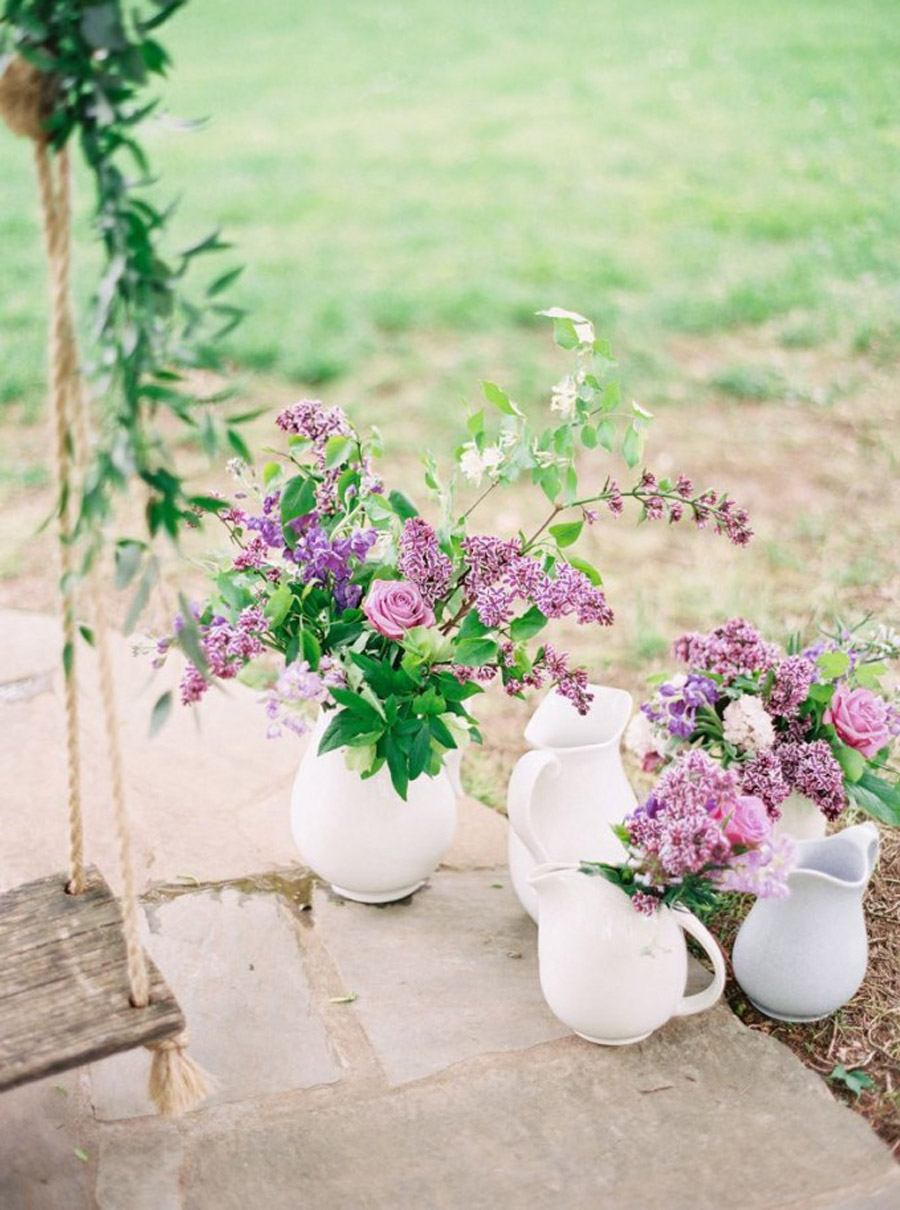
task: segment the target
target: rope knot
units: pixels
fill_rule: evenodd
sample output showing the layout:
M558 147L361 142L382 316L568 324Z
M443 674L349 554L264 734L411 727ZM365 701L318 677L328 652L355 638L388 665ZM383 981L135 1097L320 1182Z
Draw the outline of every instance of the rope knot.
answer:
M0 72L0 115L14 134L41 142L47 139L44 123L52 112L57 83L56 76L40 70L20 56L12 56Z

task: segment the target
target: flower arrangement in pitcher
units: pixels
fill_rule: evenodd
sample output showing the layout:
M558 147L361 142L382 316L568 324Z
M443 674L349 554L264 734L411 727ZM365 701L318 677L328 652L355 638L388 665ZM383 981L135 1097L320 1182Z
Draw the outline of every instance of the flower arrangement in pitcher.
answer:
M233 467L241 488L234 502L209 501L228 531L236 553L214 572L215 592L203 605L183 606L173 634L158 643L158 662L177 644L189 658L180 689L183 703L198 702L214 679L229 680L272 652L283 662L264 696L271 734L306 730L305 707L333 712L318 752L346 749L348 763L365 778L387 765L396 792L404 798L410 780L437 773L447 752L481 737L465 702L495 679L510 696L552 685L583 713L590 702L586 672L540 635L554 619L569 618L584 626L608 627L614 620L596 569L572 551L584 529L598 523L601 508L616 518L632 502L642 519L676 522L687 516L743 547L752 536L746 512L718 491L697 492L686 476L663 480L644 470L629 487L594 466L585 469L591 486L582 486L575 458L598 448L636 468L651 415L636 404L624 407L610 350L581 315L556 309L543 313L553 321L555 340L575 359L571 371L553 388L544 422L534 427L516 402L495 384L483 383L485 399L500 415L492 424L480 409L469 418L467 440L456 450L454 471L445 479L434 458L426 454L424 479L437 519L429 522L403 491L386 489L373 466L381 450L378 434L360 435L341 409L306 400L286 408L276 418L287 444L257 475L244 461ZM475 528L475 513L493 493L527 477L546 500L549 513L530 535L498 536ZM478 490L477 499L462 511L455 502L460 479Z
M760 897L783 897L788 894L787 877L794 864L794 842L787 836L775 837L772 833L773 823L762 800L742 793L738 773L723 767L700 749L681 755L660 778L648 798L614 830L629 854L623 863L581 862L582 872L605 877L629 896L634 909L650 916L661 906L681 905L701 915L715 907L722 891L748 893Z
M842 627L805 649L795 637L786 651L763 638L749 622L736 617L706 634L686 633L674 643L674 653L688 669L682 675L659 679L654 694L630 723L625 741L648 771L661 767L687 747L699 747L738 775L743 793L762 799L772 820L780 818L782 804L794 793L812 801L829 821L837 820L850 802L885 824L900 825L900 785L890 763L892 748L900 731L900 714L895 697L882 685L890 661L900 656L900 637L882 627Z

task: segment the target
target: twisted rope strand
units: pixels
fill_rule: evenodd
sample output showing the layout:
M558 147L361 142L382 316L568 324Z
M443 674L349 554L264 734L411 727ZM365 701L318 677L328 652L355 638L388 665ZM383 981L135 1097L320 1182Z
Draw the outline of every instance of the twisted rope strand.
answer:
M54 430L58 509L57 520L63 640L67 655L64 682L64 696L66 719L67 783L69 837L69 891L76 895L85 889L83 822L81 796L81 763L77 677L77 655L71 531L71 437L67 419L67 404L71 381L77 372L76 354L69 299L70 260L68 231L67 186L61 185L68 175L68 158L59 163L60 197L54 185L52 166L45 137L35 141L35 159L48 260L51 298L49 329L50 359L50 397Z

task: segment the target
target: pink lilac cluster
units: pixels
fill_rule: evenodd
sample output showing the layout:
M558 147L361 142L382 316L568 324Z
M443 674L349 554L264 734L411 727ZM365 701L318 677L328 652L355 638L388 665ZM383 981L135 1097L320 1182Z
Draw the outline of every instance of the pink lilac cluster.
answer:
M682 757L662 776L649 798L625 820L633 845L641 850L647 865L645 884L662 890L673 881L727 863L733 848L713 811L715 804L736 802L739 793L738 780L733 772L721 768L704 752L697 750Z
M755 797L743 795L735 771L723 769L705 753L697 749L680 758L660 779L650 797L624 821L638 856L635 881L645 889L632 896L632 905L642 914L651 914L658 905L658 895L690 876L704 876L718 888L772 896L787 894L787 876L792 866L793 846L788 838L774 839L764 805Z
M736 546L746 546L753 537L748 512L726 496L711 489L694 497L694 485L688 477L682 474L676 480L674 492L667 486L663 489L654 473L644 469L640 482L630 494L643 504L645 520L656 521L666 519L671 524L679 523L689 509L697 527L703 529L712 524L716 533L726 536ZM613 516L623 513L624 504L622 492L617 482L611 478L606 485L602 496ZM585 514L585 520L592 524L596 518L596 513Z
M727 685L738 676L767 671L779 662L779 651L777 645L766 641L752 625L742 618L733 618L706 634L688 633L676 640L672 648L675 657L693 668L720 675Z
M252 605L241 612L236 624L217 614L208 624L199 626L200 644L211 676L223 680L233 679L248 661L265 651L261 635L266 633L268 624L262 609ZM186 705L198 702L208 688L208 680L193 663L187 663L180 684L181 702ZM180 628L176 619L176 631Z
M778 750L769 749L755 754L752 759L740 766L741 785L744 793L758 797L764 804L770 818L774 821L781 817L780 805L787 799L791 792L791 787L785 777Z
M765 700L765 708L773 716L787 718L795 716L800 706L806 701L811 687L816 678L816 665L804 655L793 655L782 660L775 666L773 683Z
M818 740L811 743L782 743L776 749L784 778L793 791L804 795L812 800L829 820L837 820L847 803L842 769L835 758L828 743L824 740Z
M398 569L403 577L417 586L426 602L431 606L446 593L450 583L453 568L450 558L441 550L435 531L423 518L415 517L406 521L399 542Z
M307 661L297 661L286 666L279 675L274 685L267 690L261 699L269 720L267 738L280 738L285 730L300 736L308 730L308 723L296 710L308 702L321 703L326 699L328 688L345 685L345 678L340 668L330 657L324 656L317 671L311 670Z
M695 728L697 712L703 706L713 707L719 696L719 689L714 681L700 674L691 673L686 676L660 685L652 700L642 705L641 710L654 724L668 731L670 735L683 739L689 739Z
M341 474L341 467L326 469L326 445L331 436L352 436L354 431L344 412L338 406L324 407L319 400L303 400L282 410L276 418L276 425L287 433L304 438L312 443L318 471L321 477L316 493L316 507L322 513L333 513L338 507L337 485ZM372 473L366 461L362 468L362 489L365 494L382 491L381 483Z
M474 606L482 622L491 627L503 625L513 617L517 601L531 601L546 617L554 619L573 615L580 624L611 625L615 617L602 591L593 585L585 574L565 562L557 566L554 575L549 575L538 560L522 553L518 542L487 536L474 536L465 539L462 544L466 565L466 587L473 595Z

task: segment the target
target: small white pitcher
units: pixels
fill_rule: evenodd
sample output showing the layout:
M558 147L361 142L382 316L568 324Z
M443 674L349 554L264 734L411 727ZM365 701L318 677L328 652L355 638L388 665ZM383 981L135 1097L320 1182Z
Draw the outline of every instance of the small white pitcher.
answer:
M776 836L787 835L797 840L812 840L824 838L827 828L827 819L816 803L802 793L794 792L780 804L781 815L774 826L773 832Z
M601 876L587 875L570 863L550 863L536 867L529 879L540 900L539 935L539 969L542 992L552 1012L580 1036L593 1043L614 1046L640 1042L673 1017L693 1014L710 1008L719 1000L725 984L725 963L718 945L706 928L688 911L661 907L650 917L637 912L623 891ZM684 932L694 936L711 959L715 973L711 985L696 994L686 995L687 953Z
M543 699L525 729L525 739L534 750L523 755L515 766L508 788L508 813L510 821L508 855L512 884L523 908L536 921L539 899L528 879L536 863L521 835L524 829L534 838L540 861L578 862L583 858L612 862L622 859L626 853L609 826L622 821L634 808L637 800L626 776L620 756L620 739L632 711L632 697L626 691L608 686L589 685L594 696L587 715L581 716L569 701L553 690Z
M879 838L876 825L864 822L821 840L804 840L797 843L798 861L788 880L791 895L785 899L761 899L756 902L740 928L733 947L734 976L755 1007L771 1018L800 1022L817 1020L837 1010L856 993L865 975L867 963L867 935L862 904L864 893L878 858Z
M322 715L312 732L293 785L291 804L291 823L294 839L305 862L341 896L364 903L384 903L404 898L420 888L442 859L454 839L457 818L458 754L452 753L437 777L422 776L409 784L407 801L402 801L393 788L387 768L365 780L346 767L343 750L335 750L320 756L317 749L330 717Z

